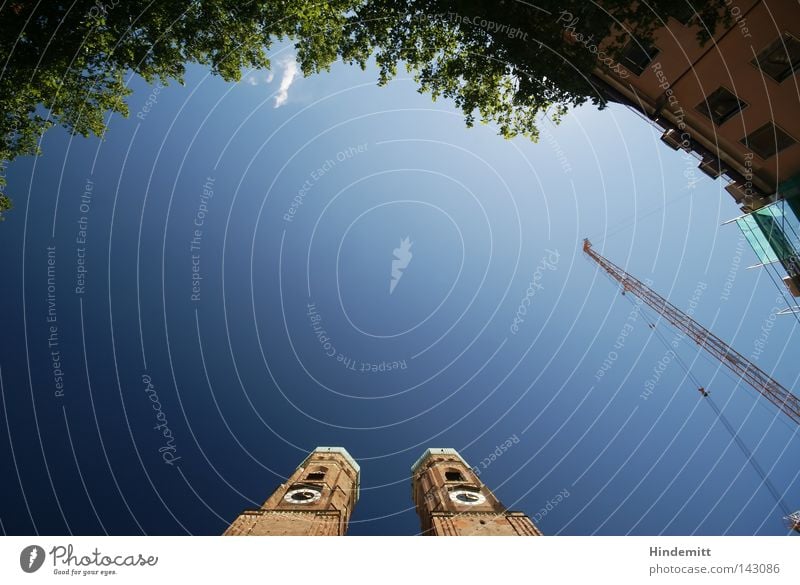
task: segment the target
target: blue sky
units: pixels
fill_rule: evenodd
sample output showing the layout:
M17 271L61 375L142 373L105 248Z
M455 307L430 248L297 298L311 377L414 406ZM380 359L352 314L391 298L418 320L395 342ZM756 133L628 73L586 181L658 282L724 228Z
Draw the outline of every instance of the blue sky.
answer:
M4 257L2 342L2 462L12 474L0 518L5 533L218 534L244 508L259 505L315 445L344 445L362 465L362 498L351 521L351 534L415 534L419 524L410 499L409 467L426 447L456 447L508 507L527 511L546 534L784 534L781 508L676 360L654 376L659 365L675 332L632 304L581 252L582 237L591 237L596 249L684 309L694 305L694 317L791 389L800 374L788 349L798 337L797 320L771 317L779 293L765 272L745 268L757 262L734 225L719 225L740 213L721 185L698 172L695 162L661 144L656 130L624 107L578 108L558 126L543 121L541 141L503 140L486 125L468 129L451 104L421 95L407 78L376 88L376 72L340 66L312 78L295 78L286 49L275 55L275 72L254 72L233 85L191 67L185 83L154 90L135 79L129 119L111 118L105 139L70 138L58 129L45 136L41 158L16 160L7 171L16 207L0 228ZM791 509L798 508L798 432L774 409L684 339L677 353L703 383ZM48 314L48 245L54 252L56 324L64 394L56 397ZM408 237L411 257L391 293L393 251ZM85 290L76 294L80 254L85 258ZM491 454L512 436L519 441L492 461ZM544 515L539 511L564 490L570 494ZM174 440L166 444L157 424L168 426Z

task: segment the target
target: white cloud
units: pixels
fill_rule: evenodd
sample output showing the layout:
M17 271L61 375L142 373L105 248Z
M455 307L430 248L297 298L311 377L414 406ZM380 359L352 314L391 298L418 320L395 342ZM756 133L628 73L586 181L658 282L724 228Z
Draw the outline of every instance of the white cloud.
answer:
M243 77L242 81L251 86L265 85L271 83L274 78L274 73L271 71L266 71L256 70Z
M279 65L283 68L282 75L280 82L280 86L275 97L275 109L282 106L288 101L288 92L291 86L299 75L298 65L293 55L289 58L281 61Z
M289 90L295 81L301 74L294 55L288 55L275 62L276 68L280 70L280 84L274 96L275 100L275 108L281 107L287 103ZM242 82L251 86L257 86L271 84L277 75L272 71L255 70L244 76Z

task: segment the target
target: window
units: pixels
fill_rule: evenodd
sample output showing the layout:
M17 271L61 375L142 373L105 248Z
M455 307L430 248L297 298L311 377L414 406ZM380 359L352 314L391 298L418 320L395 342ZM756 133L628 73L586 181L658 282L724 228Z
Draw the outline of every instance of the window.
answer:
M674 14L672 14L673 18L684 26L690 26L695 24L695 18L700 21L699 16L689 4L680 6L676 5L674 8Z
M729 90L723 87L719 87L702 102L695 107L697 111L711 119L717 126L721 125L746 107L747 103L741 100Z
M465 481L464 477L459 471L455 470L447 470L445 473L445 477L446 481Z
M639 76L659 52L657 48L651 45L640 45L635 39L631 39L623 49L620 58L620 63L627 69L636 75Z
M762 50L758 55L751 63L777 82L781 82L791 76L800 65L800 41L787 33Z
M796 143L794 139L781 129L775 126L771 121L764 125L739 141L761 158L767 159Z
M320 481L324 480L325 475L329 468L322 466L315 466L308 470L308 475L307 473L306 479L312 481Z

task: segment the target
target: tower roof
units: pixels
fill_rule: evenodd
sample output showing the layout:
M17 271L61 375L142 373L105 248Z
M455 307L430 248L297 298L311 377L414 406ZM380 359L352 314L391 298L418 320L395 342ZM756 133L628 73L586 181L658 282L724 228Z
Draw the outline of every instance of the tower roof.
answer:
M308 455L301 465L304 466L313 453L318 453L322 452L335 453L342 455L353 468L356 472L360 474L360 466L344 447L330 446L318 446Z
M470 467L467 463L454 448L430 448L425 450L416 462L412 465L411 469L412 475L416 470L428 457L435 455L449 455L458 458L465 466Z

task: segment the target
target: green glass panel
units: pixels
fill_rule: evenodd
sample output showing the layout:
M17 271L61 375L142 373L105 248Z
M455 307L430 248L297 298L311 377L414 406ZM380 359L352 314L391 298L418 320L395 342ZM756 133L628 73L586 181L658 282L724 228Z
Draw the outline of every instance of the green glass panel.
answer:
M778 260L777 256L759 227L752 215L747 215L737 220L737 224L761 263L767 264Z

